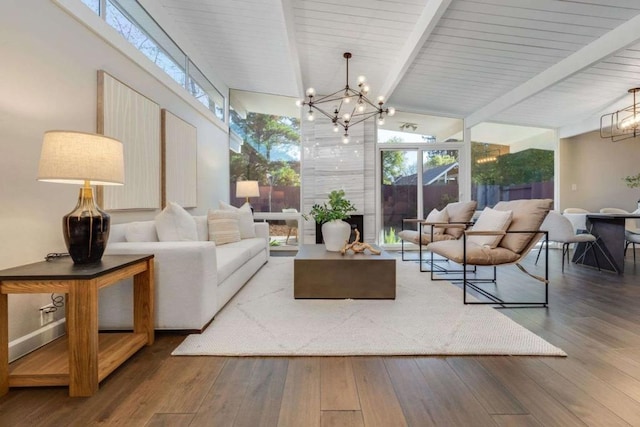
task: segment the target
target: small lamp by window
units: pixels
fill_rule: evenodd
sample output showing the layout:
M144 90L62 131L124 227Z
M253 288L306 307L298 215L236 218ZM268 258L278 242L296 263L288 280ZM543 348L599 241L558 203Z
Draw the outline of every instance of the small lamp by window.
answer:
M253 213L253 208L249 202L250 197L260 197L259 186L258 181L250 181L246 180L244 181L236 181L236 197L240 198L245 196L246 200L246 204L248 204Z
M82 184L77 205L73 211L63 217L63 235L70 255L75 264L85 264L97 262L102 258L108 240L110 225L110 216L96 205L91 185L124 185L124 171L123 148L121 141L101 135L69 131L47 131L44 135L37 180L41 181L72 184Z
M240 198L245 196L246 200L246 203L249 203L249 197L259 197L260 193L259 192L259 188L258 181L237 181L236 186L236 197Z

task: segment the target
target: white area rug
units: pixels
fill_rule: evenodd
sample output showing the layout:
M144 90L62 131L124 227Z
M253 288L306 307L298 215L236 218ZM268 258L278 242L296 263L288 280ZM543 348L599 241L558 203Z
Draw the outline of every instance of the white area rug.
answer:
M293 295L293 258L271 257L269 261L222 310L202 334L189 335L171 355L283 356L300 355L528 355L567 356L565 353L489 306L467 305L462 304L462 290L447 282L431 282L427 273L419 273L416 263L397 261L397 300L294 300Z

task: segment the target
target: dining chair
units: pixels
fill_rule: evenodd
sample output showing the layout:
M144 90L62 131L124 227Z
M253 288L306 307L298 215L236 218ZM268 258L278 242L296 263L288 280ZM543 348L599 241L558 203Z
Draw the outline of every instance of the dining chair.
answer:
M636 243L640 244L640 230L638 227L636 219L630 218L625 219L625 247L624 251L625 257L629 245L632 245L634 260L634 265L636 262L636 257L635 248ZM599 213L622 214L640 214L640 208L633 212L629 212L623 209L617 208L602 208Z
M640 230L636 229L635 232L630 230L625 230L625 257L626 255L626 251L630 243L632 245L634 264L636 263L636 244L640 244Z
M600 271L597 254L595 249L597 238L593 235L585 232L577 234L571 221L565 216L556 211L549 211L542 224L539 229L548 232L548 238L541 243L536 259L535 264L537 264L544 245L551 241L559 243L562 243L562 272L564 272L565 262L569 263L570 244L587 243L581 257L584 257L589 250L593 251L594 257Z
M581 208L565 208L563 212L564 213L589 213L589 211L585 209Z
M589 212L588 210L580 208L567 208L563 210L563 214L566 218L570 220L576 233L581 232L587 232L586 220L586 216Z

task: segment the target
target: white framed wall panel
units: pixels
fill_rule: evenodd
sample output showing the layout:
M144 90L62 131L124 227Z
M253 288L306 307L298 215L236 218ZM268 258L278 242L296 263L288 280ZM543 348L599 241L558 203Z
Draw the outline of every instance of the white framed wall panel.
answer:
M163 174L162 178L163 188L163 198L162 202L163 208L169 202L174 202L186 208L197 207L197 128L165 109L161 109L162 133L162 152Z
M158 104L113 77L101 69L98 73L98 133L118 139L124 144L125 186L110 186L102 188L102 208L108 210L157 209L161 208L161 183L160 108Z

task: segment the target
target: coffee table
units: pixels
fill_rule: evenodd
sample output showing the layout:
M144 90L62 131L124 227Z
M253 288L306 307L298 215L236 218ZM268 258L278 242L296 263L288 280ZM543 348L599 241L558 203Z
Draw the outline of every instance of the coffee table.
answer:
M396 259L383 251L380 255L350 253L343 255L339 252L330 252L326 250L324 245L301 245L294 259L294 298L299 299L307 298L324 299L395 299L396 293Z

